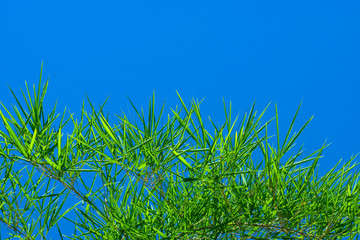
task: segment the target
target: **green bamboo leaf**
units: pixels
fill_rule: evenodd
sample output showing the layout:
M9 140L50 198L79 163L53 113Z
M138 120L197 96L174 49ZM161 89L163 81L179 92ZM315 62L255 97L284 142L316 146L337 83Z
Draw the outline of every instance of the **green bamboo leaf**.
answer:
M189 121L191 118L191 116L192 112L189 113L190 116L187 117L188 119L185 123L178 114L177 112L172 109L171 109L174 115L184 129L183 130L182 135L183 135L185 131L196 141L197 141L197 139L194 134L190 129L188 125Z
M163 233L158 229L154 227L153 228L160 236L164 238L168 238L168 236Z
M198 180L198 178L194 178L188 177L187 178L183 178L184 183L185 182L189 182Z
M5 116L3 114L0 109L0 114L3 121L7 130L9 133L12 141L14 141L15 145L19 151L24 155L22 156L27 156L27 153L24 147L21 143L20 141L11 127L8 123Z
M58 147L57 145L58 149L58 156L60 159L61 151L61 128L60 126L58 133Z
M111 129L111 128L108 123L104 117L100 117L101 122L103 127L104 127L106 132L110 135L113 140L117 142L117 140Z
M35 143L36 135L37 137L37 130L35 129L33 136L28 149L28 155L30 155L32 151L34 143Z
M142 164L137 168L140 170L141 170L146 167L146 165L148 164L144 163Z
M55 168L55 169L60 171L61 169L57 164L52 161L49 157L45 156L44 158L51 167Z
M179 160L187 167L192 170L193 168L183 157L170 147L171 151L173 152L176 157L178 157Z

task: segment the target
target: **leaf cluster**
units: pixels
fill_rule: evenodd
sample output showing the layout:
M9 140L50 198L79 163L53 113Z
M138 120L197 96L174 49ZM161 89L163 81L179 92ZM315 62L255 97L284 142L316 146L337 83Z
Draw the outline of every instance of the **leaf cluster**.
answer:
M0 228L10 232L10 238L27 239L48 239L55 229L61 238L76 239L339 239L343 237L355 237L360 231L360 210L359 205L360 195L359 172L354 170L357 165L352 158L343 165L338 164L322 177L318 173L318 163L326 145L306 156L302 148L295 150L295 142L311 120L307 121L298 132L292 131L299 108L283 140L280 140L277 108L275 118L263 123L262 119L266 109L258 114L252 107L248 114L234 119L230 110L224 105L226 122L218 127L210 118L214 133L207 128L200 111L200 102L193 100L188 107L178 93L181 106L171 110L171 115L163 116L164 104L159 114L155 114L155 95L150 101L147 116L130 102L139 120L133 122L124 114L116 116L117 123L113 124L103 110L104 104L97 110L89 100L90 112L83 106L79 120L72 115L56 114L56 105L48 115L42 106L49 81L42 85L41 74L37 90L34 86L32 95L26 84L26 92L22 92L24 103L12 92L18 105L13 107L13 114L4 104L0 116L3 129L0 133ZM275 144L272 144L267 128L275 120L276 125ZM72 233L61 227L64 220L73 224ZM64 129L71 129L65 135Z

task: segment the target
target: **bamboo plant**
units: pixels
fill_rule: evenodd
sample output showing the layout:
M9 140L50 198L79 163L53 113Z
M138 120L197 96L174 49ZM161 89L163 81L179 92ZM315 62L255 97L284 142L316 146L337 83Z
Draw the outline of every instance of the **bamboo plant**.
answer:
M294 144L311 119L295 133L293 129L298 109L283 140L280 136L277 108L274 119L263 121L264 111L257 113L253 107L241 118L232 116L231 109L224 104L225 123L219 126L210 119L212 130L207 127L200 111L200 102L193 100L188 107L178 93L180 107L171 110L171 114L163 116L164 104L159 114L155 114L155 96L150 101L147 115L130 101L138 120L132 120L124 114L109 117L103 110L104 104L97 109L89 100L89 111L83 105L80 118L75 118L73 114L57 113L56 106L50 111L45 111L43 104L48 85L48 79L43 85L40 74L39 84L31 90L26 84L26 91L22 93L23 100L12 91L16 104L11 109L2 102L0 134L0 236L7 239L236 239L341 239L347 237L354 239L360 233L360 190L358 166L353 158L343 164L339 163L321 177L318 173L322 152L326 145L306 156L302 148L294 149ZM268 132L272 123L276 130L271 137Z

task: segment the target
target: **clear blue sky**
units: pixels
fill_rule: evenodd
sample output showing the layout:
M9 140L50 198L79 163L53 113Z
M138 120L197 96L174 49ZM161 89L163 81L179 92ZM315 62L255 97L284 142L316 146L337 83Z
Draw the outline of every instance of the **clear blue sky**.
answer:
M299 103L303 100L298 127L314 114L314 119L299 142L309 152L320 147L326 139L333 144L324 152L325 157L320 162L322 170L329 170L341 157L345 160L360 152L360 93L360 1L352 1L186 1L27 1L1 0L0 6L0 101L9 106L14 102L6 85L17 91L25 87L24 82L37 83L41 62L44 61L44 76L51 78L46 102L50 108L57 99L60 112L67 105L72 112L78 113L87 94L94 103L100 104L110 95L107 111L117 113L128 107L127 96L138 106L146 107L154 89L159 107L165 99L167 109L178 104L176 89L188 104L191 98L205 99L202 105L204 116L210 115L214 120L220 123L224 120L222 100L232 101L234 113L242 115L257 101L256 109L261 110L271 101L268 118L274 115L274 102L278 104L281 128L285 132Z

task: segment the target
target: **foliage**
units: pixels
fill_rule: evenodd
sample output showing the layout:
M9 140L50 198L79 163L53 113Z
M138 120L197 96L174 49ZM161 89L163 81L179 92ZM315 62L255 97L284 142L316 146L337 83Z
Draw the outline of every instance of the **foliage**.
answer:
M219 127L210 119L214 129L213 135L206 128L200 112L200 103L192 99L191 107L187 107L179 95L182 108L173 109L165 124L161 124L164 104L159 115L155 115L155 97L150 100L148 117L131 103L139 119L131 122L125 115L117 116L118 124L111 124L108 116L103 113L103 104L97 111L90 101L91 111L86 111L83 105L80 121L65 114L56 114L56 105L50 113L45 112L43 106L48 81L42 86L40 74L39 87L31 94L27 85L27 92L22 92L24 103L12 92L17 103L12 113L3 104L3 110L0 114L3 124L0 133L0 199L0 230L10 232L10 238L27 239L48 239L56 233L62 238L77 239L334 239L348 236L354 238L360 231L360 210L359 206L360 188L353 158L339 168L339 164L322 177L318 177L318 163L325 146L305 157L302 148L291 154L295 142L310 120L306 122L298 132L293 133L293 127L299 108L282 142L279 136L278 114L276 110L276 147L269 144L268 127L273 121L261 122L265 110L259 114L252 108L240 121L238 117L232 122L231 110L224 105L226 121ZM72 223L73 231L69 234L62 226L65 221ZM71 129L68 134L64 134L65 129Z

